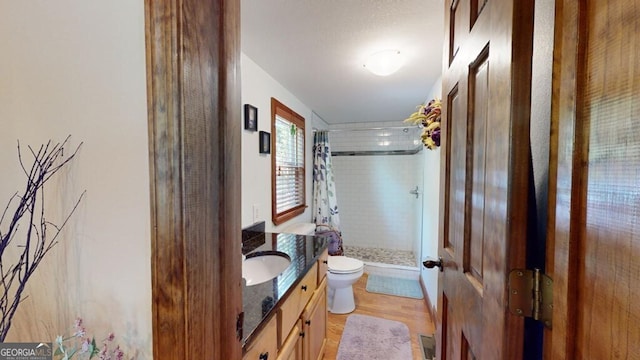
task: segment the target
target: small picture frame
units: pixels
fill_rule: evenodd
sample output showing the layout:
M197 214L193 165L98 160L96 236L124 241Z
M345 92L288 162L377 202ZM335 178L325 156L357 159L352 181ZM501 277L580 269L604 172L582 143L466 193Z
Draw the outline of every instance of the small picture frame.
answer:
M257 131L258 127L258 109L250 104L244 104L244 126L245 130L253 131Z
M270 140L270 132L260 131L259 134L259 153L264 154L270 154L271 141Z

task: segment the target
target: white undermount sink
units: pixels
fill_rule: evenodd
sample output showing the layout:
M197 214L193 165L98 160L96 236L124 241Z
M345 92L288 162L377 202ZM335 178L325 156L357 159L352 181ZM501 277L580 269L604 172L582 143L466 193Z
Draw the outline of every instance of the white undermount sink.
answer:
M277 251L264 251L250 254L243 260L242 269L242 276L246 281L246 286L256 285L270 280L276 277L284 271L291 263L290 257L285 253Z

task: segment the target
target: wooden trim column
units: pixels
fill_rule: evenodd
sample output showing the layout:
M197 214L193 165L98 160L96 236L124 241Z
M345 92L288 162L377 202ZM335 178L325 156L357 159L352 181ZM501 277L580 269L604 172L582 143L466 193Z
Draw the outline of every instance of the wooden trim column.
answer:
M153 344L153 359L241 359L241 343L236 337L236 317L242 310L241 277L240 168L240 21L239 0L145 0L145 9L151 193L151 213Z
M554 325L553 330L545 329L544 340L544 359L568 358L575 358L576 297L577 293L576 280L578 264L578 248L580 240L586 192L586 174L584 164L588 164L588 150L585 146L584 128L580 123L582 107L581 101L583 88L585 39L586 38L585 1L557 0L555 26L550 151L548 229L546 250L547 274L554 280L553 315Z

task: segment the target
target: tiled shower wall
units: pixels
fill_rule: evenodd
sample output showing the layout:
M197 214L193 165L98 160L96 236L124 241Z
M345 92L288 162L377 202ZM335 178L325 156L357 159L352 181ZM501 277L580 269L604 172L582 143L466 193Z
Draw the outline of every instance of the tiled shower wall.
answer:
M332 159L343 239L346 245L418 251L420 235L421 207L422 200L408 192L417 186L422 187L422 157L419 153L414 155L377 155L355 156L334 156ZM359 150L374 150L384 140L372 133L369 138L361 135L365 132L358 131L358 142ZM333 131L329 137L332 150L336 148L342 151L353 150L349 148L349 136L335 136ZM370 141L374 148L364 146L366 141ZM348 132L340 132L341 135Z

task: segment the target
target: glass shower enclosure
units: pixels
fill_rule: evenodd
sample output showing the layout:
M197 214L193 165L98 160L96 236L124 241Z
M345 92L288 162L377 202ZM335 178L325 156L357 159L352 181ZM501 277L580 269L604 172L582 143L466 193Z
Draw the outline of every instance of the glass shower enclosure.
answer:
M345 251L347 256L358 258L369 264L411 269L418 268L421 249L421 241L423 165L422 146L420 139L421 128L414 126L387 125L376 123L350 124L340 128L332 128L329 133L332 155L332 161Z

